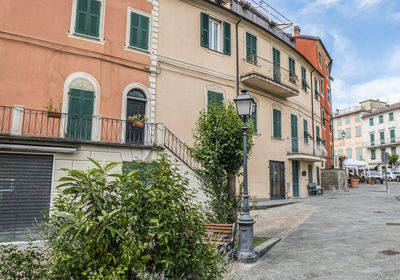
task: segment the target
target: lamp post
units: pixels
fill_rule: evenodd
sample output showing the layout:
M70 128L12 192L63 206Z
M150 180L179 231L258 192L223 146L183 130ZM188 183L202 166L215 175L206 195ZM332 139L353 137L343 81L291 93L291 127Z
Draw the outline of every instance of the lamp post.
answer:
M346 132L343 130L341 133L341 136L344 144L345 135L346 137ZM343 169L343 160L340 160L339 158L340 164L340 169Z
M239 252L238 257L239 261L248 263L252 263L256 261L258 257L254 251L253 242L253 226L255 222L250 215L249 210L249 199L248 192L247 171L247 121L251 116L253 112L254 108L254 99L248 94L246 88L241 91L242 94L238 94L235 100L236 105L238 114L243 122L243 151L244 187L243 200L242 215L238 221L239 227Z

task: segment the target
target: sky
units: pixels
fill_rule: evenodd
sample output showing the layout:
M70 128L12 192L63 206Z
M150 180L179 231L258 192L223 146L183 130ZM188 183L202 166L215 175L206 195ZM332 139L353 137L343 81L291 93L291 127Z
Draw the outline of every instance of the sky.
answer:
M264 0L300 27L302 35L312 35L320 37L333 60L332 76L334 80L332 86L333 109L342 109L352 106L359 105L359 102L368 99L378 99L391 104L400 101L400 0Z

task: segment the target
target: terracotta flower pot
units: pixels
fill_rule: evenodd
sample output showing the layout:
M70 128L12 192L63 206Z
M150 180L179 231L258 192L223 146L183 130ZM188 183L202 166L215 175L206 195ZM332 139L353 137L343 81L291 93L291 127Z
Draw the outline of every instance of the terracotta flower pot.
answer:
M350 181L351 187L354 188L358 188L359 182L360 179L356 178L352 178Z
M373 179L371 179L371 185L374 185L375 184L375 180Z
M144 123L143 122L133 121L132 124L133 127L140 128L144 128Z
M51 118L61 118L62 114L61 112L48 111L48 117Z

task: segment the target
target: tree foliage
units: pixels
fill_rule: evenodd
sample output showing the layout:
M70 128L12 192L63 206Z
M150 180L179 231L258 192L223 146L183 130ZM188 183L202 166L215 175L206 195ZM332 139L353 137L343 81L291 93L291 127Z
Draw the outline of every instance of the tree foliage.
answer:
M389 162L390 164L394 164L398 161L399 157L399 155L395 153L392 153L389 157Z
M231 102L220 105L213 102L208 106L208 110L201 112L194 131L194 145L191 149L191 153L195 160L202 164L203 169L199 171L204 178L203 182L202 189L209 198L209 205L213 213L210 219L215 222L228 223L236 222L237 218L237 210L241 200L241 193L236 191L235 178L239 173L243 163L243 123L236 111L235 105ZM253 134L253 124L249 122L247 145L249 155L253 144L252 136Z

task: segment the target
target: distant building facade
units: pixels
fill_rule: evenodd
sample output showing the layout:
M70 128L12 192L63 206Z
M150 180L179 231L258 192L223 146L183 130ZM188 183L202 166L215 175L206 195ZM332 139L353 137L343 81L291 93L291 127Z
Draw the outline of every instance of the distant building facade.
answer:
M301 34L299 26L294 26L294 33L296 40L296 49L302 53L313 65L317 69L321 72L323 77L317 82L314 81L320 100L320 114L322 119L320 131L320 137L328 153L326 161L323 165L325 168L329 168L333 166L333 144L334 146L333 137L332 108L332 99L331 84L332 78L330 75L333 63L333 61L323 43L319 37L304 35Z
M358 160L365 161L367 157L367 151L366 151L364 138L366 133L364 129L366 124L363 121L363 116L366 114L383 107L387 104L378 100L377 100L368 100L360 102L360 106L356 106L336 111L333 118L334 134L334 140L335 154L338 156L345 155L349 158L352 158ZM338 166L338 161L336 157L335 162L335 166Z
M382 171L382 165L378 164L382 162L383 155L386 153L393 154L400 154L400 102L385 106L366 114L362 117L364 130L363 141L366 148L366 155L365 160L372 166L377 167L379 171Z

